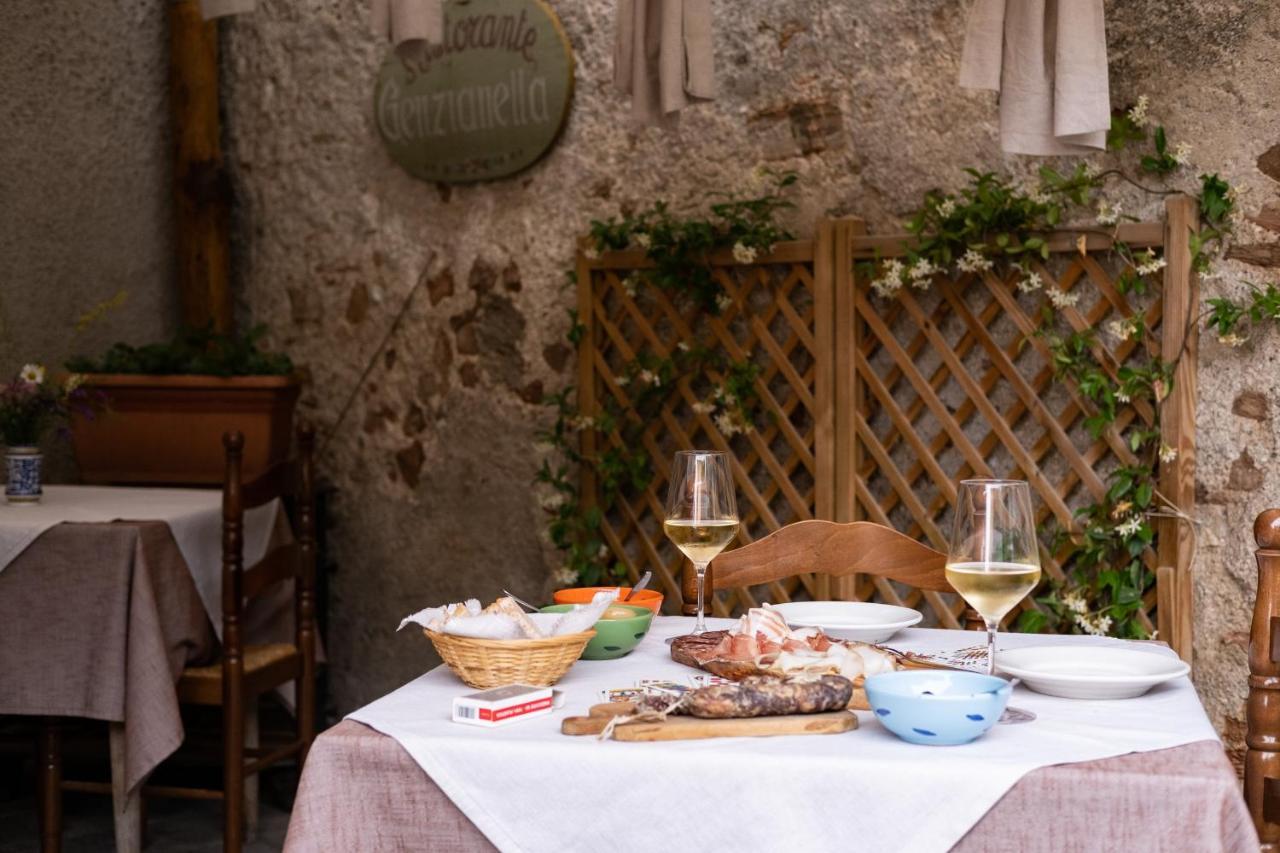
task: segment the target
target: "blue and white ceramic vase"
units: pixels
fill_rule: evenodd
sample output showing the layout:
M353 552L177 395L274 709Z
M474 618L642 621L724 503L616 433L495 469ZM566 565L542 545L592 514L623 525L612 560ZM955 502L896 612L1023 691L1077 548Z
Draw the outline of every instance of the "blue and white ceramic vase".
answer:
M7 475L5 497L9 503L34 503L41 501L41 492L43 455L36 446L11 446L6 449L5 459Z

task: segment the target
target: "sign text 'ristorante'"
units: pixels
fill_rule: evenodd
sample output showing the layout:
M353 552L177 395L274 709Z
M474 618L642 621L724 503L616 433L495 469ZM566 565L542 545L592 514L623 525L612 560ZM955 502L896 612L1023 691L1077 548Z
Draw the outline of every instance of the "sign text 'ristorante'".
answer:
M535 163L551 148L567 116L573 88L573 57L556 14L540 0L454 0L447 5L443 43L427 45L417 57L406 61L391 53L381 66L374 95L377 126L392 158L414 176L430 181L465 182L509 176Z

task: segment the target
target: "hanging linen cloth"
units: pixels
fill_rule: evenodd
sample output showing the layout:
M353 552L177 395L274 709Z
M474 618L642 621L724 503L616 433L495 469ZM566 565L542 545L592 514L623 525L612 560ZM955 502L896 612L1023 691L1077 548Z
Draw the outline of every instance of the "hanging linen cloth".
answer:
M205 21L226 16L251 12L255 9L256 0L200 0L201 15Z
M658 124L695 101L715 98L715 87L711 0L618 0L614 58L614 83L620 92L631 96L633 120L641 124Z
M1110 125L1110 104L1103 0L976 0L970 11L960 73L961 87L999 91L1001 148L1008 153L1043 155L1086 153L1090 149L1104 149L1106 132Z
M439 44L444 41L444 0L371 0L371 25L375 34L389 40L403 60L411 58L428 43Z

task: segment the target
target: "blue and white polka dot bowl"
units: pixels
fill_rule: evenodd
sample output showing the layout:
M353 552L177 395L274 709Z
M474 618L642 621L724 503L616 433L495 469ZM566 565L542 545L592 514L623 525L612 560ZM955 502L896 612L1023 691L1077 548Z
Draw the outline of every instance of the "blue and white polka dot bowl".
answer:
M872 676L865 681L865 688L869 704L876 717L887 729L908 742L926 745L956 745L968 743L983 735L998 721L1008 702L1012 689L1010 682L998 677L969 672L934 670L903 670Z

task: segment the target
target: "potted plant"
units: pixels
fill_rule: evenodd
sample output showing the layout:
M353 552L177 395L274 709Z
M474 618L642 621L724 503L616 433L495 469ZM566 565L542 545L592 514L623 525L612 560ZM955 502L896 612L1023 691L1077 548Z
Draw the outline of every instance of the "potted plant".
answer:
M37 446L45 430L54 423L63 422L74 412L92 418L91 392L82 387L83 377L73 374L62 383L46 382L46 369L40 364L27 364L11 382L0 387L0 435L5 445L6 481L5 496L8 503L34 503L40 501L42 494L43 455Z
M135 347L118 342L99 359L75 358L67 367L84 375L84 386L103 393L109 408L100 418L72 418L72 441L82 480L88 483L135 483L202 485L220 483L225 475L221 435L234 428L245 435L244 469L251 479L288 455L294 410L300 390L300 379L287 355L262 351L257 344L265 329L258 327L238 336L186 330L169 342Z

